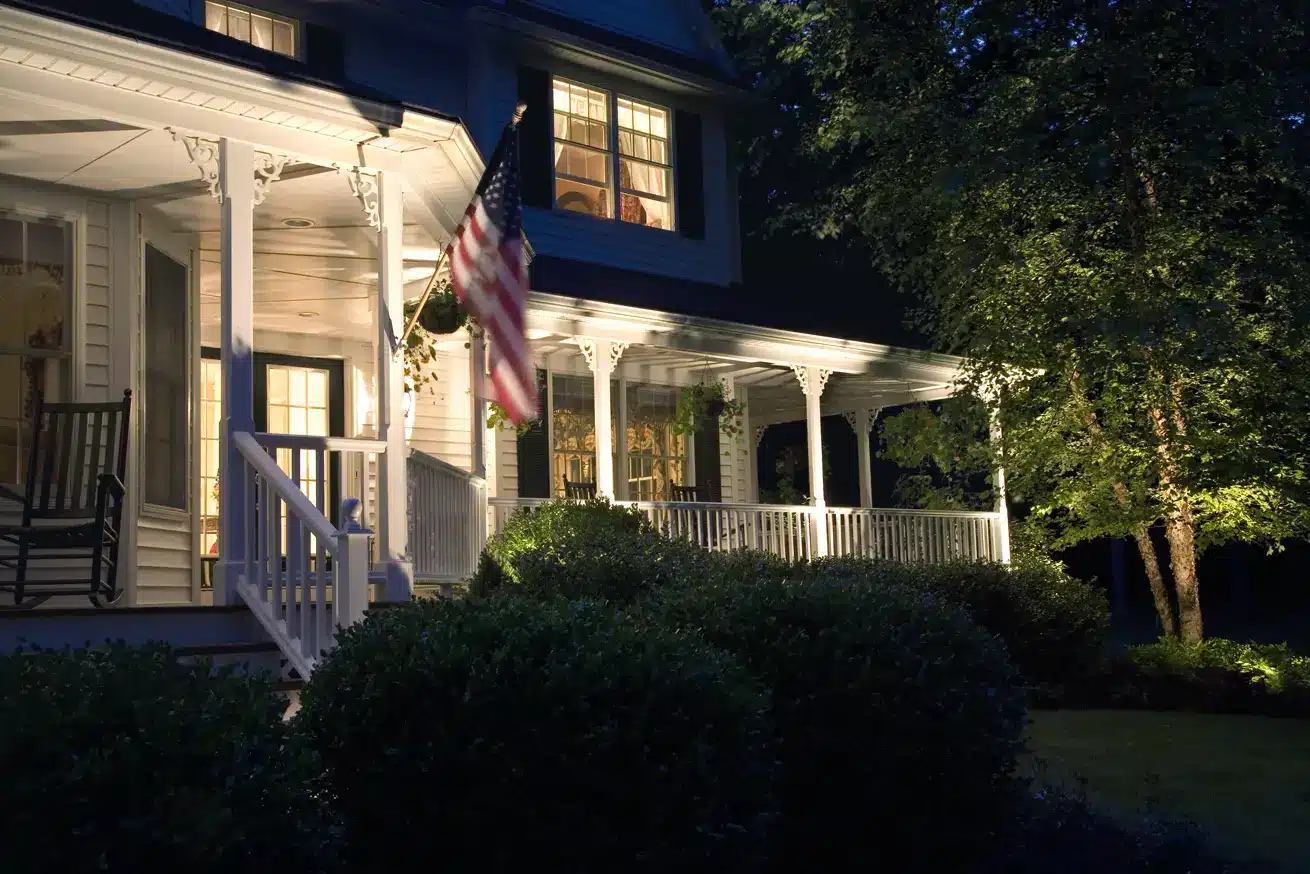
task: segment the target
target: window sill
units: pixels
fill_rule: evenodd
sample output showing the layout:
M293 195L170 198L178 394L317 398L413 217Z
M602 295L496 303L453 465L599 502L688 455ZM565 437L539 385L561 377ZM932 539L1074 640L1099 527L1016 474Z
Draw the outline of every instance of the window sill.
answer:
M142 507L142 513L151 515L153 517L164 519L189 522L191 515L190 511L167 506L143 502Z
M661 238L679 240L686 239L675 229L656 228L631 222L597 216L582 212L554 207L547 209L537 207L539 212L557 217L563 221L586 223L590 226L614 228L616 233L647 236L651 239Z

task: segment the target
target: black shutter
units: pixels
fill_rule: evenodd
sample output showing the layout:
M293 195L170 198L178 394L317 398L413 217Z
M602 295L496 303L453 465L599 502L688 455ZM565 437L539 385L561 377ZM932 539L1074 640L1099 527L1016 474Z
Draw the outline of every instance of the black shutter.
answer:
M549 466L548 430L546 426L547 406L547 388L544 370L537 370L540 418L525 432L517 436L518 497L545 498L552 497Z
M694 239L705 239L704 175L702 122L700 114L679 110L675 112L674 133L676 141L677 205L679 228L682 235Z
M722 500L719 431L719 415L707 413L701 418L694 437L694 447L696 486L700 500L711 502L718 502Z
M522 201L524 205L548 209L553 206L552 185L553 170L552 163L553 115L552 80L549 72L521 66L518 72L518 99L528 107L519 125L520 166Z
M324 25L306 22L303 26L304 42L304 58L306 65L313 74L324 79L338 81L345 79L345 37L340 31Z

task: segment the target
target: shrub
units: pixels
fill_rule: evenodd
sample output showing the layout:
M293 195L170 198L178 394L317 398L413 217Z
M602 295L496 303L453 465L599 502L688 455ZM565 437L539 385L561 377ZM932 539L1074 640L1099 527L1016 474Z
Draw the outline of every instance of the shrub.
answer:
M774 753L765 694L747 674L696 638L658 628L598 605L505 598L421 602L378 612L346 632L303 692L299 720L323 757L345 821L353 860L374 870L405 870L434 865L457 871L669 872L752 871L759 865L770 804Z
M1303 717L1310 716L1310 658L1293 653L1286 645L1243 644L1213 637L1193 646L1168 637L1155 643L1131 647L1114 657L1099 674L1067 689L1049 703L1072 707L1105 707Z
M1011 776L1025 712L1002 646L958 609L925 593L856 576L826 578L793 582L769 577L754 583L708 582L704 585L670 588L650 607L666 625L695 631L733 654L773 689L775 718L781 738L780 821L774 871L837 871L879 866L891 858L915 870L959 870L996 829L1012 787ZM951 840L941 840L944 826Z
M626 604L640 599L653 590L672 581L705 573L709 555L689 542L663 537L653 530L638 510L614 506L602 499L585 502L559 501L515 512L502 531L488 545L469 588L476 597L507 591L535 598L603 599Z
M1018 569L997 564L973 563L915 566L873 560L844 558L818 560L812 564L810 574L859 575L873 580L897 583L924 590L964 607L977 623L1003 640L1015 666L1030 684L1056 684L1072 682L1095 673L1103 658L1109 631L1109 605L1101 589L1076 579L1056 567L1033 565Z
M0 658L0 699L5 703L5 718L0 721L0 757L5 784L0 796L0 837L6 872L139 871L159 869L197 872L320 871L335 854L333 828L311 790L317 773L282 718L286 703L275 694L269 681L221 671L211 675L208 665L182 665L168 647L112 645L104 649L11 654Z
M1094 810L1083 795L1045 790L1031 794L1021 806L999 851L970 869L977 874L1232 874L1249 869L1215 856L1200 830L1186 823L1166 821L1152 816L1107 815Z

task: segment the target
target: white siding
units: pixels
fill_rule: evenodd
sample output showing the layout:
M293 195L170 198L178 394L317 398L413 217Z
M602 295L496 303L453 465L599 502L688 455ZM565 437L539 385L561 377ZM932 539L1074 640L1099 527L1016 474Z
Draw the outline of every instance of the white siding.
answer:
M148 508L142 508L137 527L137 554L136 601L137 605L182 604L193 603L192 568L195 551L190 515L153 512Z
M412 447L465 470L471 470L471 438L472 404L470 393L470 371L468 350L459 349L441 352L433 363L431 374L434 381L419 390L414 402L409 442Z
M84 381L82 387L81 399L88 401L109 401L110 371L110 349L112 328L110 231L109 204L103 201L87 201L84 255L85 259L84 316L82 337L83 347Z
M496 466L496 497L518 497L518 472L517 449L518 444L516 432L511 429L499 429L496 434L496 451L497 455Z

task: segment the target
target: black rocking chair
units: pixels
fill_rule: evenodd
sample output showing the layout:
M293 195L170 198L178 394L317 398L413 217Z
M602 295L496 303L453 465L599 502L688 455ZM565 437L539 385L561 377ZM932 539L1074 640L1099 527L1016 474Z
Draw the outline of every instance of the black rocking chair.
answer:
M671 490L672 502L685 503L699 502L699 491L698 487L694 486L672 485Z
M123 593L117 584L119 533L124 501L131 391L126 391L120 403L45 403L39 394L35 401L25 494L0 486L0 497L23 504L21 525L0 526L0 543L13 547L0 556L0 568L13 572L13 579L0 579L0 592L12 592L15 607L31 608L54 596L86 594L96 608L117 602ZM29 565L36 562L57 562L62 564L54 578L28 579ZM81 562L90 563L83 572Z
M593 500L596 496L596 486L595 482L574 482L565 480L565 496L567 500L577 500L582 501Z

